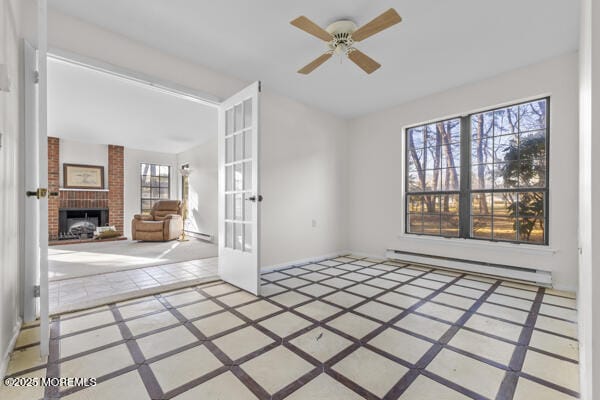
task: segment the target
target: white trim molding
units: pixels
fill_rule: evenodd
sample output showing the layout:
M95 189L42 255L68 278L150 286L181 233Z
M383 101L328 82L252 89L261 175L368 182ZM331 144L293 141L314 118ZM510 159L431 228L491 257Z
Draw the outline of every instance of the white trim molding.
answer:
M339 251L341 252L336 252L318 256L286 262L265 267L261 267L260 274L263 274L291 267L305 265L318 262L323 261L327 259L339 257L350 254L350 252L344 251Z

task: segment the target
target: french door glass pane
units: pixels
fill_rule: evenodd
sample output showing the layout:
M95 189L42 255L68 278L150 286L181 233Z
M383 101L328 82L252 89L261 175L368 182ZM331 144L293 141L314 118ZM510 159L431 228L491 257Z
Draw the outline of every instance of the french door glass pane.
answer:
M252 234L252 225L250 224L244 224L244 251L247 252L251 252L252 250L252 245L253 241Z
M242 250L243 248L243 240L244 224L240 223L234 223L234 249L238 250Z
M225 222L225 247L229 248L233 248L233 223L229 222Z
M249 222L252 221L253 215L253 202L252 202L248 200L243 196L249 196L249 194L246 194L242 196L244 199L244 220Z
M242 129L243 127L243 116L242 112L243 112L242 108L242 104L239 104L235 106L234 112L235 116L234 115L235 120L234 125L234 129L236 132Z
M252 124L252 99L247 99L243 104L243 110L244 114L243 121L244 119L243 127L246 128L250 127Z
M230 135L233 133L234 127L233 108L226 110L226 116L225 120L226 128L226 135Z
M244 150L243 137L243 133L239 133L234 136L235 140L235 146L234 144L235 150L235 154L234 161L239 161L243 159Z
M234 190L238 191L243 190L243 177L244 179L243 172L243 165L240 163L234 165Z
M242 158L247 159L252 157L252 130L248 129L248 130L244 131L244 153Z
M225 219L233 219L233 194L226 194L225 197Z
M234 138L232 137L227 137L225 140L226 145L225 146L225 151L226 155L225 157L226 163L230 163L233 162L234 150L233 151L234 143Z
M237 220L243 220L243 204L244 200L243 198L244 194L236 194L234 197L234 219Z
M232 191L233 189L233 166L228 166L226 167L225 168L225 190L228 191Z
M252 188L252 161L248 161L243 164L243 176L244 180L243 189L246 190L251 190Z

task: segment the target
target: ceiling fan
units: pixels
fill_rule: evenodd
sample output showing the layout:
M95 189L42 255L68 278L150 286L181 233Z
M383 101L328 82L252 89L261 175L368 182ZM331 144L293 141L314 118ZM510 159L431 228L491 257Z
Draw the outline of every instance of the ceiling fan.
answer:
M299 70L298 73L304 74L308 74L328 60L335 54L342 56L346 56L368 74L370 74L379 68L381 65L371 58L359 50L354 47L354 43L359 42L396 24L402 20L399 14L392 8L391 8L366 24L358 28L354 22L350 20L340 20L331 24L324 30L305 16L301 16L289 22L294 26L326 42L329 50Z

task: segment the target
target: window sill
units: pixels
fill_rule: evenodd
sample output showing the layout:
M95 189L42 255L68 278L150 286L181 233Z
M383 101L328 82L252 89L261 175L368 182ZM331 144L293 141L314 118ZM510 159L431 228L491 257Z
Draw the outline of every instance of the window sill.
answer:
M477 248L493 250L505 250L518 251L531 254L544 255L555 255L559 250L551 247L548 245L536 245L500 242L494 242L474 239L456 238L449 238L429 236L422 236L406 234L400 234L396 238L403 240L419 242L433 244L433 243L462 247Z

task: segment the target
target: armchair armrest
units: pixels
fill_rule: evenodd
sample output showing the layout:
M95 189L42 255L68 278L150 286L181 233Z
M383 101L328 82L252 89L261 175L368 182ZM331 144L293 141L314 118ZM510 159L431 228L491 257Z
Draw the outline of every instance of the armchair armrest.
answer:
M138 214L134 215L134 217L135 220L147 221L151 221L154 219L151 215L143 214Z

